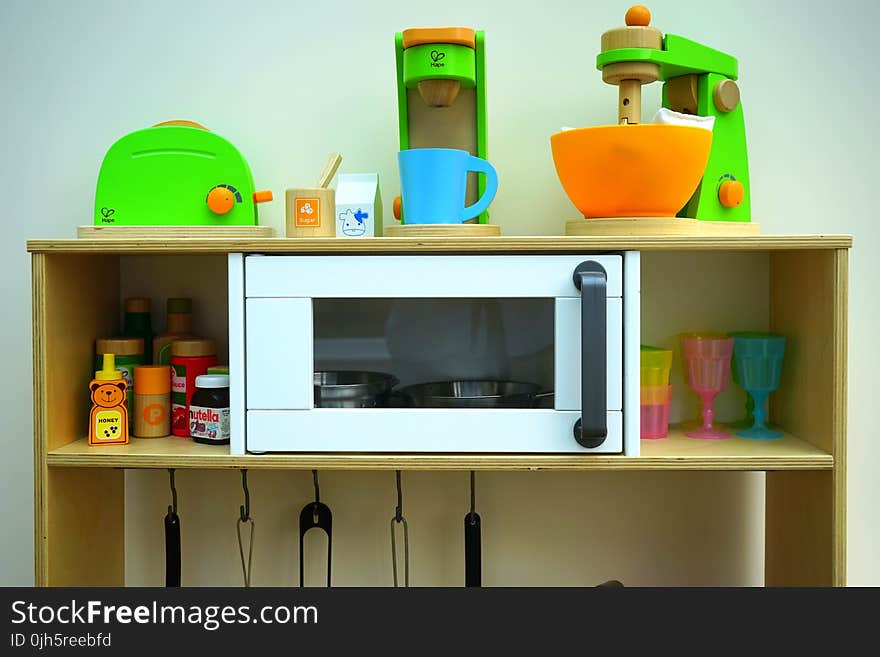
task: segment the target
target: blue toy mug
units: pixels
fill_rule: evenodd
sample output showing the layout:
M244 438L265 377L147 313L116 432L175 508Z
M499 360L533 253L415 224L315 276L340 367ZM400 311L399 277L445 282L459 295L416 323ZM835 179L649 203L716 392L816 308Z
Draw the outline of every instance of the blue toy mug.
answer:
M476 217L486 210L494 199L498 186L498 178L496 170L488 161L471 155L465 150L438 148L417 148L398 152L404 223L409 224L439 224L460 223ZM469 207L465 205L468 171L480 172L486 176L486 188L480 199Z

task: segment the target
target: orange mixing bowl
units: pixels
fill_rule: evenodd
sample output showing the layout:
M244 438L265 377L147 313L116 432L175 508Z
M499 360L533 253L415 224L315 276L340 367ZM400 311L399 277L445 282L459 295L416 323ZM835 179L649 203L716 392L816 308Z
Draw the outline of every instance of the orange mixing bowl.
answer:
M713 132L701 128L673 125L645 124L590 127L556 133L550 138L553 157L559 179L568 197L585 217L675 216L685 205L699 184L709 157Z

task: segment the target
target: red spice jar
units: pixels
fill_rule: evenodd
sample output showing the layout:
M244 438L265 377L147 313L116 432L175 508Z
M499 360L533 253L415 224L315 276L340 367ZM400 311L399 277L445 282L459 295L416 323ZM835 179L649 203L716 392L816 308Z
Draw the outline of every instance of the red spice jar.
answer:
M189 437L189 407L191 399L196 389L195 381L196 377L205 374L208 368L217 364L216 345L215 340L191 338L172 341L171 353L172 383L172 434L176 436Z

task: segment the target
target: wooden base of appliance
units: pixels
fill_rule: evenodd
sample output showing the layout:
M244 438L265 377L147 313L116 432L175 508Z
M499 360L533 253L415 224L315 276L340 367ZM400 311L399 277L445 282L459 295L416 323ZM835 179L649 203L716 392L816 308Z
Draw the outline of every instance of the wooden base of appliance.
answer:
M688 235L727 236L760 235L760 224L750 222L703 221L689 218L667 217L627 217L623 218L595 218L566 221L565 235L570 236L671 236Z
M271 226L106 226L82 225L77 227L77 237L88 239L104 238L117 239L142 239L146 238L161 239L193 238L198 239L208 238L245 239L274 237L275 231Z
M385 236L392 237L473 237L501 236L500 226L492 224L481 224L463 223L461 224L410 224L385 226L384 231Z

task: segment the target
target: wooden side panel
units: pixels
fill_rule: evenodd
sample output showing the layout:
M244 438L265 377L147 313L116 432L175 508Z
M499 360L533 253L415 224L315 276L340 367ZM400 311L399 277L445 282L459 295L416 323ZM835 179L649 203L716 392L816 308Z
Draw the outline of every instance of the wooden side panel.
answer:
M846 360L848 251L842 250L779 252L771 255L771 329L788 337L786 358L780 391L772 396L771 418L793 434L834 455L833 471L804 473L784 472L767 474L766 503L765 580L768 585L846 585L846 512Z
M119 332L119 257L114 255L43 254L33 256L34 420L35 424L35 583L39 585L122 583L124 575L116 569L116 552L121 552L124 493L122 472L47 469L47 452L82 438L87 434L88 408L88 384L93 366L95 337ZM105 563L94 565L95 556L81 547L88 536L93 537L92 545Z
M825 471L805 472L783 472L767 472L766 479L765 551L765 585L770 586L831 586L835 584L834 570L833 473Z
M47 564L45 548L46 526L46 501L45 497L47 469L46 425L47 415L45 402L46 394L46 378L43 364L47 361L44 334L41 328L45 323L46 312L45 303L45 262L48 256L36 253L32 257L32 317L34 448L34 559L35 570L34 579L36 585L44 585L47 580Z
M780 389L771 395L770 419L795 435L831 453L833 448L834 368L834 341L835 319L834 311L836 284L835 251L794 251L772 254L770 266L770 330L787 336L786 351Z
M835 299L835 351L834 386L835 391L834 414L834 580L835 586L846 586L847 525L846 520L847 488L846 476L847 472L847 398L848 326L848 278L849 250L839 249L835 253L835 258L838 282Z
M39 584L48 586L123 586L125 582L124 565L124 470L60 468L49 468L46 482L47 570L46 579Z

